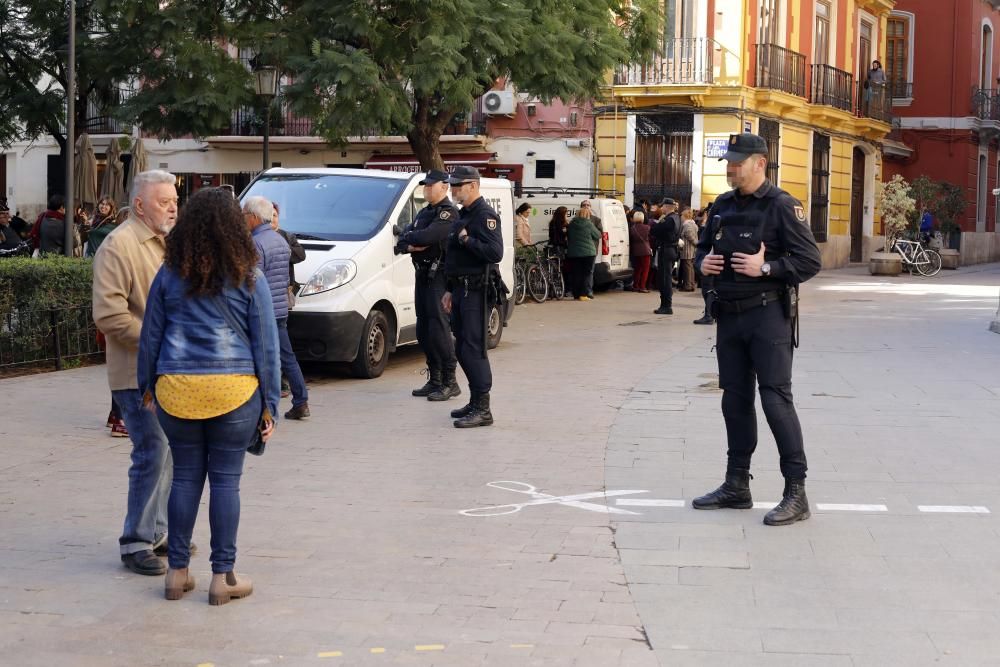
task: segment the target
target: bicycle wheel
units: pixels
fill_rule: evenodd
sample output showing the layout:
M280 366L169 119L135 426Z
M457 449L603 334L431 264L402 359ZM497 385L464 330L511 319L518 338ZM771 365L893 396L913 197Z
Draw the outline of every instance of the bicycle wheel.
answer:
M565 282L561 270L560 262L557 260L550 260L548 264L548 280L551 290L551 296L556 299L562 299L565 295Z
M514 268L514 284L513 297L515 305L522 305L526 298L526 280L524 268L521 264L517 263Z
M527 292L530 297L537 303L542 303L546 300L548 285L544 273L537 264L533 264L527 267L525 281Z
M941 270L942 262L940 254L936 250L925 249L917 257L916 267L922 276L931 277L935 275Z

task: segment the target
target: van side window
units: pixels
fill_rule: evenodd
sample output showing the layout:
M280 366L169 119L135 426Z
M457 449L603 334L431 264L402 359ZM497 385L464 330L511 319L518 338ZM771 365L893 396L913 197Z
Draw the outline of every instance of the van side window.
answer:
M426 203L422 195L422 190L414 193L401 211L397 220L397 223L402 229L413 222L418 212L425 207Z

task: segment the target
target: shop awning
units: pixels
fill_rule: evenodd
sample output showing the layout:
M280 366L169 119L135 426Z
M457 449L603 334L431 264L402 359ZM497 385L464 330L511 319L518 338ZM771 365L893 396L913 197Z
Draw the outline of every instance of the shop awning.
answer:
M364 164L365 168L374 169L385 169L393 171L414 172L421 171L418 159L413 154L395 154L391 155L375 155L369 158ZM493 153L457 153L443 154L442 156L446 169L459 165L482 166L488 165L493 157Z

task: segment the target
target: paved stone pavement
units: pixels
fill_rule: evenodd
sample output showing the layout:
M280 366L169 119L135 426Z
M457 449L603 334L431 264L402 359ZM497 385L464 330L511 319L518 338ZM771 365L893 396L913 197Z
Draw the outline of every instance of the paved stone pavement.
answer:
M725 464L712 328L690 325L700 313L700 295L679 294L673 318L653 316L655 295L608 293L591 303L565 302L520 306L495 354L494 428L454 430L446 414L458 401L438 405L409 397L409 389L422 383L420 357L413 349L396 355L382 379L351 380L336 369L310 369L312 420L281 424L264 457L247 459L237 568L255 581L254 596L216 609L206 604L209 578L207 508L203 507L194 539L202 546L192 565L199 586L181 602L162 600L162 579L131 575L116 555L126 488L128 444L109 437L103 425L109 398L102 367L0 381L7 408L0 430L0 661L6 665L628 665L1000 665L1000 483L995 472L1000 424L1000 337L986 330L996 311L1000 265L985 265L937 276L873 279L861 268L825 272L806 286L794 385L809 454L813 519L790 527L768 528L759 523L765 510L696 512L689 500L719 483ZM754 462L754 498L776 502L782 489L774 444L761 415L761 443ZM965 506L966 512L921 512L920 506ZM608 490L608 497L559 498Z

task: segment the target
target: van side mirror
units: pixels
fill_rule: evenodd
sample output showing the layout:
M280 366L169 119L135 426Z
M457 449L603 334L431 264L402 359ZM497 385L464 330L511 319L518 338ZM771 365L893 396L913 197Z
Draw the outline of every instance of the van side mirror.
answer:
M398 236L402 235L403 231L402 230L399 226L398 224L394 224L392 230L394 236Z

